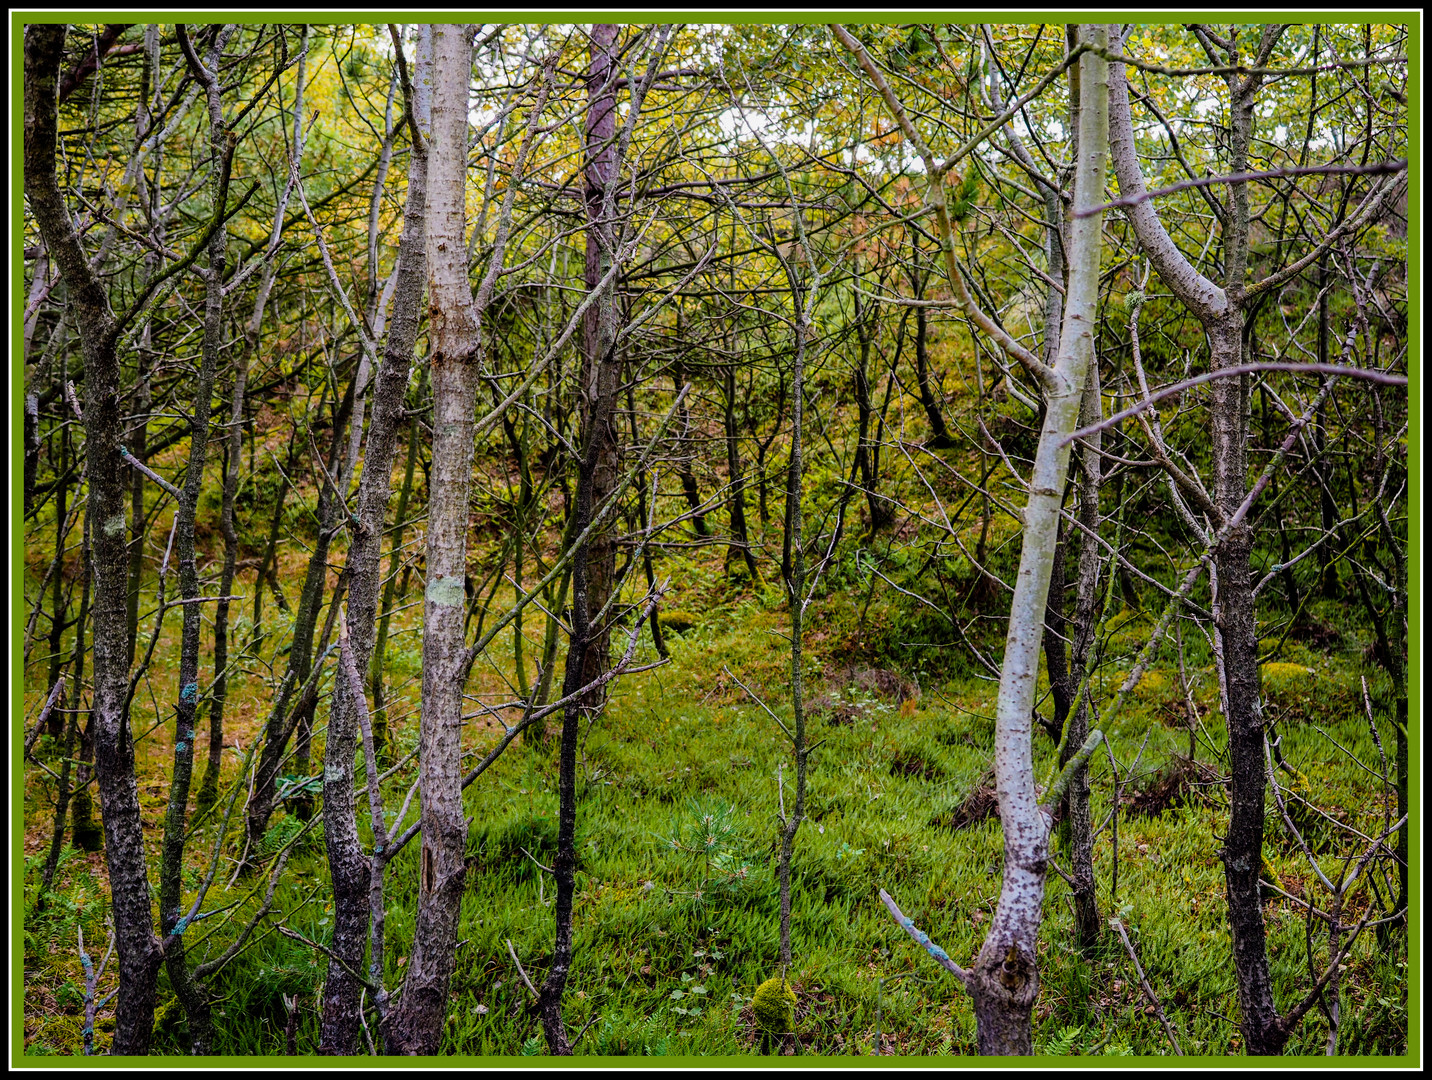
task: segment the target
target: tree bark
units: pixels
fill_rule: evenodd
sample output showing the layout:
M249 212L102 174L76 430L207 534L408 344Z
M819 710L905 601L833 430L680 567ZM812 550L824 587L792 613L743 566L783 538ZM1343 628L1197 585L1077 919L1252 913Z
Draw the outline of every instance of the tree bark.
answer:
M244 419L244 406L250 359L257 349L268 300L274 279L274 259L281 239L287 202L302 161L304 96L308 29L305 25L296 76L292 160L289 182L278 200L261 280L250 316L244 326L242 344L236 355L225 449L220 521L220 531L224 541L224 558L215 610L214 680L209 707L209 733L206 768L196 800L196 813L202 814L217 801L223 739L223 719L228 691L229 600L236 571L239 541L235 518L235 501L238 490ZM262 592L262 575L256 579L256 592Z
M730 530L733 542L728 548L726 559L727 568L738 556L744 560L751 582L759 581L759 574L754 554L751 549L748 524L746 519L745 484L739 446L739 431L735 416L737 392L735 374L735 364L730 364L724 369L723 388L723 415L727 455L729 494Z
M381 756L389 741L388 721L383 676L386 648L391 615L396 595L398 569L401 558L408 508L413 486L419 439L420 426L416 414L410 420L409 442L403 483L400 487L389 549L389 557L376 640L370 665L369 675L374 702L373 735Z
M191 978L185 955L180 906L183 892L182 870L187 836L187 807L192 779L199 691L199 652L202 627L194 523L206 465L213 386L222 342L223 288L227 241L226 230L221 226L209 241L205 274L206 294L200 362L189 423L190 448L184 485L177 500L175 542L180 592L183 603L179 671L179 693L175 708L174 764L166 810L159 880L160 928L166 940L164 960L171 984L184 1007L194 1055L208 1054L213 1031L207 990ZM222 109L221 88L216 71L233 27L222 28L202 61L185 48L192 74L205 90L209 114L209 156L212 173L210 196L215 217L223 214L234 147ZM188 45L181 26L181 45Z
M300 701L292 714L287 709L292 693L306 682L313 664L313 638L326 590L329 546L342 522L340 504L334 489L334 478L326 461L337 463L357 381L356 371L348 384L344 399L333 407L331 444L327 461L320 455L314 466L318 473L318 528L296 610L286 675L264 731L264 741L256 768L253 794L246 817L247 851L257 851L273 811L280 765L285 758L289 739L295 737L298 745L294 769L300 774L306 774L308 766L306 742L315 699ZM306 797L296 801L295 811L301 816L312 800Z
M427 159L424 144L415 139L409 157L408 186L396 273L394 317L375 383L373 409L358 497L358 521L348 549L348 647L354 673L367 669L373 652L380 581L381 546L399 426L404 416L404 401L418 330L426 272L426 205ZM354 762L358 737L356 708L351 695L334 694L325 746L324 779L324 828L334 892L335 926L320 1029L320 1053L352 1054L358 1049L360 986L345 968L361 971L369 918L370 865L359 844L354 791ZM432 71L432 38L429 26L419 25L412 111L420 127L428 122ZM365 765L371 776L378 762L367 759Z
M116 348L117 328L106 293L90 267L55 177L57 116L56 88L66 29L64 24L26 26L24 44L24 162L25 190L42 237L65 282L80 333L85 365L84 423L89 480L90 514L98 526L92 537L93 594L93 715L96 769L103 816L119 972L113 1053L142 1054L148 1050L153 1024L158 953L145 862L132 740L122 712L127 691L128 657L125 468L121 455L120 371Z
M574 536L580 536L615 486L618 462L616 409L621 366L615 354L615 304L610 292L584 314L581 383L582 454L577 485ZM585 280L589 293L597 288L616 255L611 192L617 169L615 69L619 28L614 24L595 24L590 32L591 50L587 76L588 104L585 121L587 218ZM580 719L601 710L606 692L601 687L569 703L564 710L559 762L559 835L554 870L556 884L554 956L537 1003L550 1051L561 1056L571 1052L561 1014L561 1001L572 957L572 910L575 891L576 759ZM616 570L614 533L600 528L579 547L572 558L571 632L564 673L563 696L571 695L600 676L609 664L609 617L593 626L611 594Z
M1069 286L1059 350L1046 396L1047 409L1031 475L1019 570L1012 604L998 699L995 744L996 789L1004 835L1004 875L999 904L968 981L976 1013L978 1046L981 1054L1032 1054L1031 1011L1038 992L1037 943L1047 866L1049 818L1036 799L1032 761L1031 721L1039 651L1070 451L1062 442L1077 426L1087 376L1093 361L1093 329L1101 248L1101 213L1076 219L1071 229ZM1076 208L1097 205L1103 198L1108 130L1106 61L1088 52L1080 60L1080 122L1074 198ZM1107 39L1107 26L1081 27L1081 37L1102 46Z
M426 258L429 274L434 437L428 518L419 761L422 833L415 936L398 1005L389 1016L385 1037L390 1051L407 1054L434 1054L440 1045L455 954L459 913L465 873L466 824L461 798L461 739L464 649L464 587L480 337L478 312L468 283L464 241L468 86L471 75L470 28L446 23L432 28L433 79L431 135L429 142Z
M1222 852L1243 1034L1248 1054L1279 1054L1288 1036L1273 999L1259 886L1265 816L1264 741L1257 660L1257 628L1250 567L1252 529L1246 520L1227 530L1214 553L1229 745L1231 815ZM1221 289L1196 271L1163 229L1152 199L1129 206L1128 218L1160 278L1202 323L1210 345L1210 367L1215 370L1241 363L1249 225L1246 182L1230 183L1230 214L1223 235L1227 287ZM1221 515L1231 518L1247 494L1247 378L1216 379L1210 386L1214 500ZM1146 190L1136 154L1123 64L1115 64L1110 75L1111 150L1122 196L1134 195ZM1262 76L1229 76L1231 100L1230 172L1246 170L1255 98ZM1264 37L1263 50L1270 50L1278 30L1271 27L1273 38Z

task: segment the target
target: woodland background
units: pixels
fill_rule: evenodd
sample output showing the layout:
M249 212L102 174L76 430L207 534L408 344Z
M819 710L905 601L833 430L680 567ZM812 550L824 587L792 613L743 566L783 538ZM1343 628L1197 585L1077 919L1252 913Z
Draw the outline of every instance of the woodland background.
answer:
M23 749L23 1053L836 1054L1405 1054L1407 1049L1408 769L1408 165L1409 25L492 25L26 25L24 31L23 412L23 586L11 627L24 664Z

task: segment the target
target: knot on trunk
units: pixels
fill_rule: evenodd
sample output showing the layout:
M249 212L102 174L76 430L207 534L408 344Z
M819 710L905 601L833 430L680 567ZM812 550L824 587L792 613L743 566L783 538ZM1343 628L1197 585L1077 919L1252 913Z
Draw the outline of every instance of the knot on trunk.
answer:
M1010 945L999 968L998 977L1002 985L1012 994L1016 994L1028 983L1033 972L1033 966L1022 954L1016 946Z

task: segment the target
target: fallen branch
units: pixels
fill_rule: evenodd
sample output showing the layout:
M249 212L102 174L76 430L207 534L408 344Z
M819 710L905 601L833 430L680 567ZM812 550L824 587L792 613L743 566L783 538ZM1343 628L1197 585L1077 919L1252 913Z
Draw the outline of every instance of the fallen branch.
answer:
M507 948L516 966L521 979L533 996L535 1000L541 998L527 975L520 962L510 939L506 939Z

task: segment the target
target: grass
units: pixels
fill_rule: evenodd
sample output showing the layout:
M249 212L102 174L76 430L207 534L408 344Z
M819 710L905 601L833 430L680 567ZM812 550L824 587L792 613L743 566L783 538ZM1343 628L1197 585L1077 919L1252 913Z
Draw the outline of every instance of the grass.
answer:
M680 606L700 613L671 637L672 665L616 684L606 715L586 733L580 758L575 960L564 1005L580 1054L740 1055L760 1049L749 998L777 970L776 772L790 754L773 722L725 674L727 667L788 716L786 620L769 595L733 592L714 579L705 598L692 586ZM998 896L1002 838L994 816L957 829L951 815L981 782L991 759L995 686L987 681L923 677L924 695L903 703L822 685L822 672L847 660L857 605L837 594L817 613L809 677L844 706L811 719L813 737L827 740L812 757L808 812L793 862L793 967L799 1053L844 1055L880 1052L923 1055L974 1054L975 1026L968 997L892 923L875 896L880 887L958 961L977 952ZM553 885L536 863L550 864L556 844L556 742L515 745L467 793L469 870L443 1051L467 1056L545 1053L537 1019L506 942L536 982L551 958ZM1106 830L1095 847L1101 914L1122 918L1187 1054L1241 1053L1217 836L1228 820L1223 793L1211 786L1158 816L1119 815L1118 894L1111 893L1115 853ZM1051 873L1045 906L1035 1040L1042 1052L1165 1055L1172 1051L1117 940L1086 956L1073 948L1069 889ZM1315 724L1369 764L1379 759L1360 708L1360 658L1300 652L1295 643L1265 673L1287 760L1316 781L1319 804L1368 830L1382 820L1385 792L1314 728ZM104 942L108 899L102 859L66 851L47 910L26 920L26 1053L78 1053L84 985L73 937L80 922L92 953ZM303 944L270 932L213 978L217 1051L227 1054L283 1053L287 995L298 997L298 1052L315 1051L324 961ZM1342 1052L1396 1055L1406 1047L1406 939L1384 950L1368 932L1351 955L1343 993ZM1144 744L1134 788L1186 750L1177 669L1164 666L1140 685L1113 748L1124 770ZM321 840L292 857L276 906L292 929L321 942L332 929ZM1267 903L1268 947L1277 1001L1287 1009L1308 987L1304 920L1290 900ZM389 870L386 985L399 984L413 929L417 850L410 846ZM389 662L397 749L413 745L419 638L412 632L396 637ZM27 789L27 907L33 907L40 844L48 840L47 786L32 776ZM161 726L140 758L147 831L156 834L168 737ZM1269 819L1268 860L1285 884L1311 890L1310 870ZM182 1053L187 1042L182 1016L162 974L155 1052ZM1206 736L1216 750L1224 741L1211 667L1190 652ZM264 680L252 669L234 692L250 704L233 731L246 747L258 721ZM1321 1054L1327 1022L1315 1009L1288 1043L1288 1054ZM1096 823L1111 809L1110 763L1102 752L1092 767ZM249 899L217 921L210 943L220 948L255 902ZM1114 625L1111 646L1138 647L1140 618ZM1035 774L1045 776L1054 748L1039 735ZM113 1002L100 1011L97 1046L107 1045ZM414 773L395 777L390 813ZM474 728L467 744L489 746L492 735ZM709 815L721 823L709 844L701 837ZM1104 681L1108 691L1122 678L1117 658ZM1371 897L1360 887L1351 904L1359 912ZM1325 934L1314 938L1315 957L1326 959ZM1218 756L1203 745L1199 755L1216 770ZM99 992L114 988L112 966ZM495 684L495 668L474 677Z

